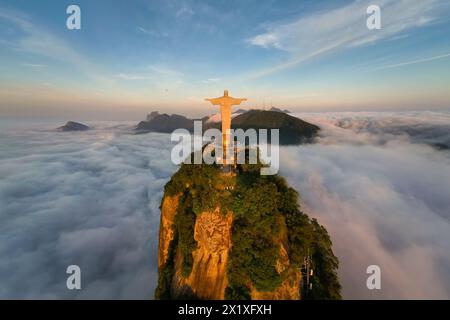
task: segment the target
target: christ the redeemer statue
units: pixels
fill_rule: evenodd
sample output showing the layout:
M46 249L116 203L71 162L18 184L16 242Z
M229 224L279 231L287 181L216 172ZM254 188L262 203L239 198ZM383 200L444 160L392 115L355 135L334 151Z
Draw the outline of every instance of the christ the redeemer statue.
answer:
M226 165L227 153L228 147L230 144L231 117L231 109L233 105L240 105L242 101L246 101L246 98L236 98L230 97L226 89L223 96L218 98L208 99L204 100L210 102L216 106L220 106L222 125L222 136L223 158L223 164Z

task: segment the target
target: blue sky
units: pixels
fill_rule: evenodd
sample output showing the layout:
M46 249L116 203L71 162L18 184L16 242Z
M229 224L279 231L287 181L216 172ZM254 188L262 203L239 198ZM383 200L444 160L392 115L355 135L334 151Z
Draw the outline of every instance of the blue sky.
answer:
M145 0L127 1L42 1L0 1L0 116L59 117L68 115L80 118L113 119L138 119L151 110L197 115L214 112L202 98L219 96L227 87L233 96L248 97L247 107L277 106L302 111L450 109L450 3L444 0L348 1L267 1L263 0L219 1ZM81 7L81 30L67 30L66 25L66 7L75 3ZM366 8L371 4L380 4L382 30L366 29Z

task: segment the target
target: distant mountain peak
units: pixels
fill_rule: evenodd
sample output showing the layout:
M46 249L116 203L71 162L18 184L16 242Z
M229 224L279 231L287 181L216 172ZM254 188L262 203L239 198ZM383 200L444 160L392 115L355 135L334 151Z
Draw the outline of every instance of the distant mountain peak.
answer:
M267 111L283 112L284 113L290 113L292 112L286 109L283 110L279 108L275 107L272 107L268 110Z
M88 126L81 123L76 122L72 121L68 121L65 125L57 128L57 130L62 131L85 131L90 129Z
M146 119L148 120L146 121L150 121L152 120L158 116L160 115L159 111L155 111L151 112L151 113L147 115Z
M137 125L136 130L143 132L158 132L169 133L175 130L180 128L184 128L189 130L193 130L193 120L188 118L184 116L175 114L169 115L165 113L161 115L158 111L154 111L147 115L146 121L142 121Z
M293 145L311 142L317 134L320 129L319 127L296 117L290 115L284 112L260 110L250 110L233 118L231 125L232 129L237 129L239 128L244 130L251 129L279 129L279 143L282 145ZM208 123L209 127L220 128L220 122L216 123Z
M233 114L241 114L249 111L241 108L233 112Z

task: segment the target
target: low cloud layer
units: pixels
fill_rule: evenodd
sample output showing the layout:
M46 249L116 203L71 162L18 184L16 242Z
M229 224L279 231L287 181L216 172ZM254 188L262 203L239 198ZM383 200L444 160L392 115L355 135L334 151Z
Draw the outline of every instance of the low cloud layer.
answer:
M303 114L303 118L320 125L324 129L317 144L282 149L281 167L288 180L301 194L304 209L327 227L334 243L334 250L341 262L340 273L345 298L397 298L404 299L427 298L450 298L450 201L449 197L450 183L450 152L440 151L429 144L430 140L449 145L449 131L444 132L442 128L450 124L449 114L423 113L351 113L345 114ZM369 291L366 287L366 267L373 264L380 265L382 273L382 290ZM408 135L411 130L416 134Z
M322 143L329 143L340 142L366 144L386 144L390 142L401 141L419 144L426 144L439 149L450 149L450 113L440 112L395 112L391 113L387 112L380 113L374 112L360 112L356 113L327 113L326 118L319 114L305 114L304 117L321 125L324 131L321 137L318 141ZM339 128L351 130L336 130Z
M58 125L33 126L28 123L19 129L13 122L0 130L0 298L133 298L152 299L157 279L157 249L160 201L164 185L176 168L170 161L170 136L162 134L132 135L128 134L129 123L103 123L89 123L95 130L78 133L64 133L44 130ZM334 251L341 261L340 274L345 298L450 298L450 197L450 152L438 146L449 144L450 113L328 113L324 114L303 114L299 116L322 127L321 135L316 144L281 148L281 172L301 194L303 209L327 227L334 243ZM369 291L366 287L366 267L373 264L380 265L382 272L382 291ZM66 266L78 264L82 271L82 291L66 290Z
M108 299L131 298L151 299L156 285L157 267L157 243L159 220L159 205L164 185L176 168L170 163L170 146L168 136L160 134L144 135L128 135L121 126L102 128L94 124L96 130L83 133L65 133L46 131L5 131L0 134L1 145L0 164L0 298L104 298ZM82 290L66 290L66 267L72 264L80 265L82 275Z

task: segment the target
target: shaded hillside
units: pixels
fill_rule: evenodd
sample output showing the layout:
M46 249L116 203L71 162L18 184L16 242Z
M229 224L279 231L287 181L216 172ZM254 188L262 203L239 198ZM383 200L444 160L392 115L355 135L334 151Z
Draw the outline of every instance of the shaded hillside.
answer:
M160 114L157 112L153 112L147 117L147 121L142 121L136 126L136 130L142 132L151 132L172 133L174 130L182 128L191 131L193 130L193 120L183 116L174 114L170 115L166 114Z
M295 117L289 115L283 112L258 110L251 110L237 116L232 120L232 129L236 129L240 128L245 130L253 128L254 129L280 129L280 145L291 145L312 142L313 139L317 134L320 129L319 127ZM210 125L210 127L220 128L220 123Z
M85 131L90 129L89 127L83 124L76 122L72 121L68 121L65 125L57 128L56 130L61 131Z
M189 165L183 164L166 185L161 205L161 218L158 260L159 281L155 294L157 299L325 299L340 299L340 285L337 275L338 261L331 249L331 241L325 228L302 212L299 205L297 192L288 186L281 176L259 176L260 165L239 166L239 175L225 175L217 165ZM314 274L311 278L312 290L306 290L305 259L310 256Z

